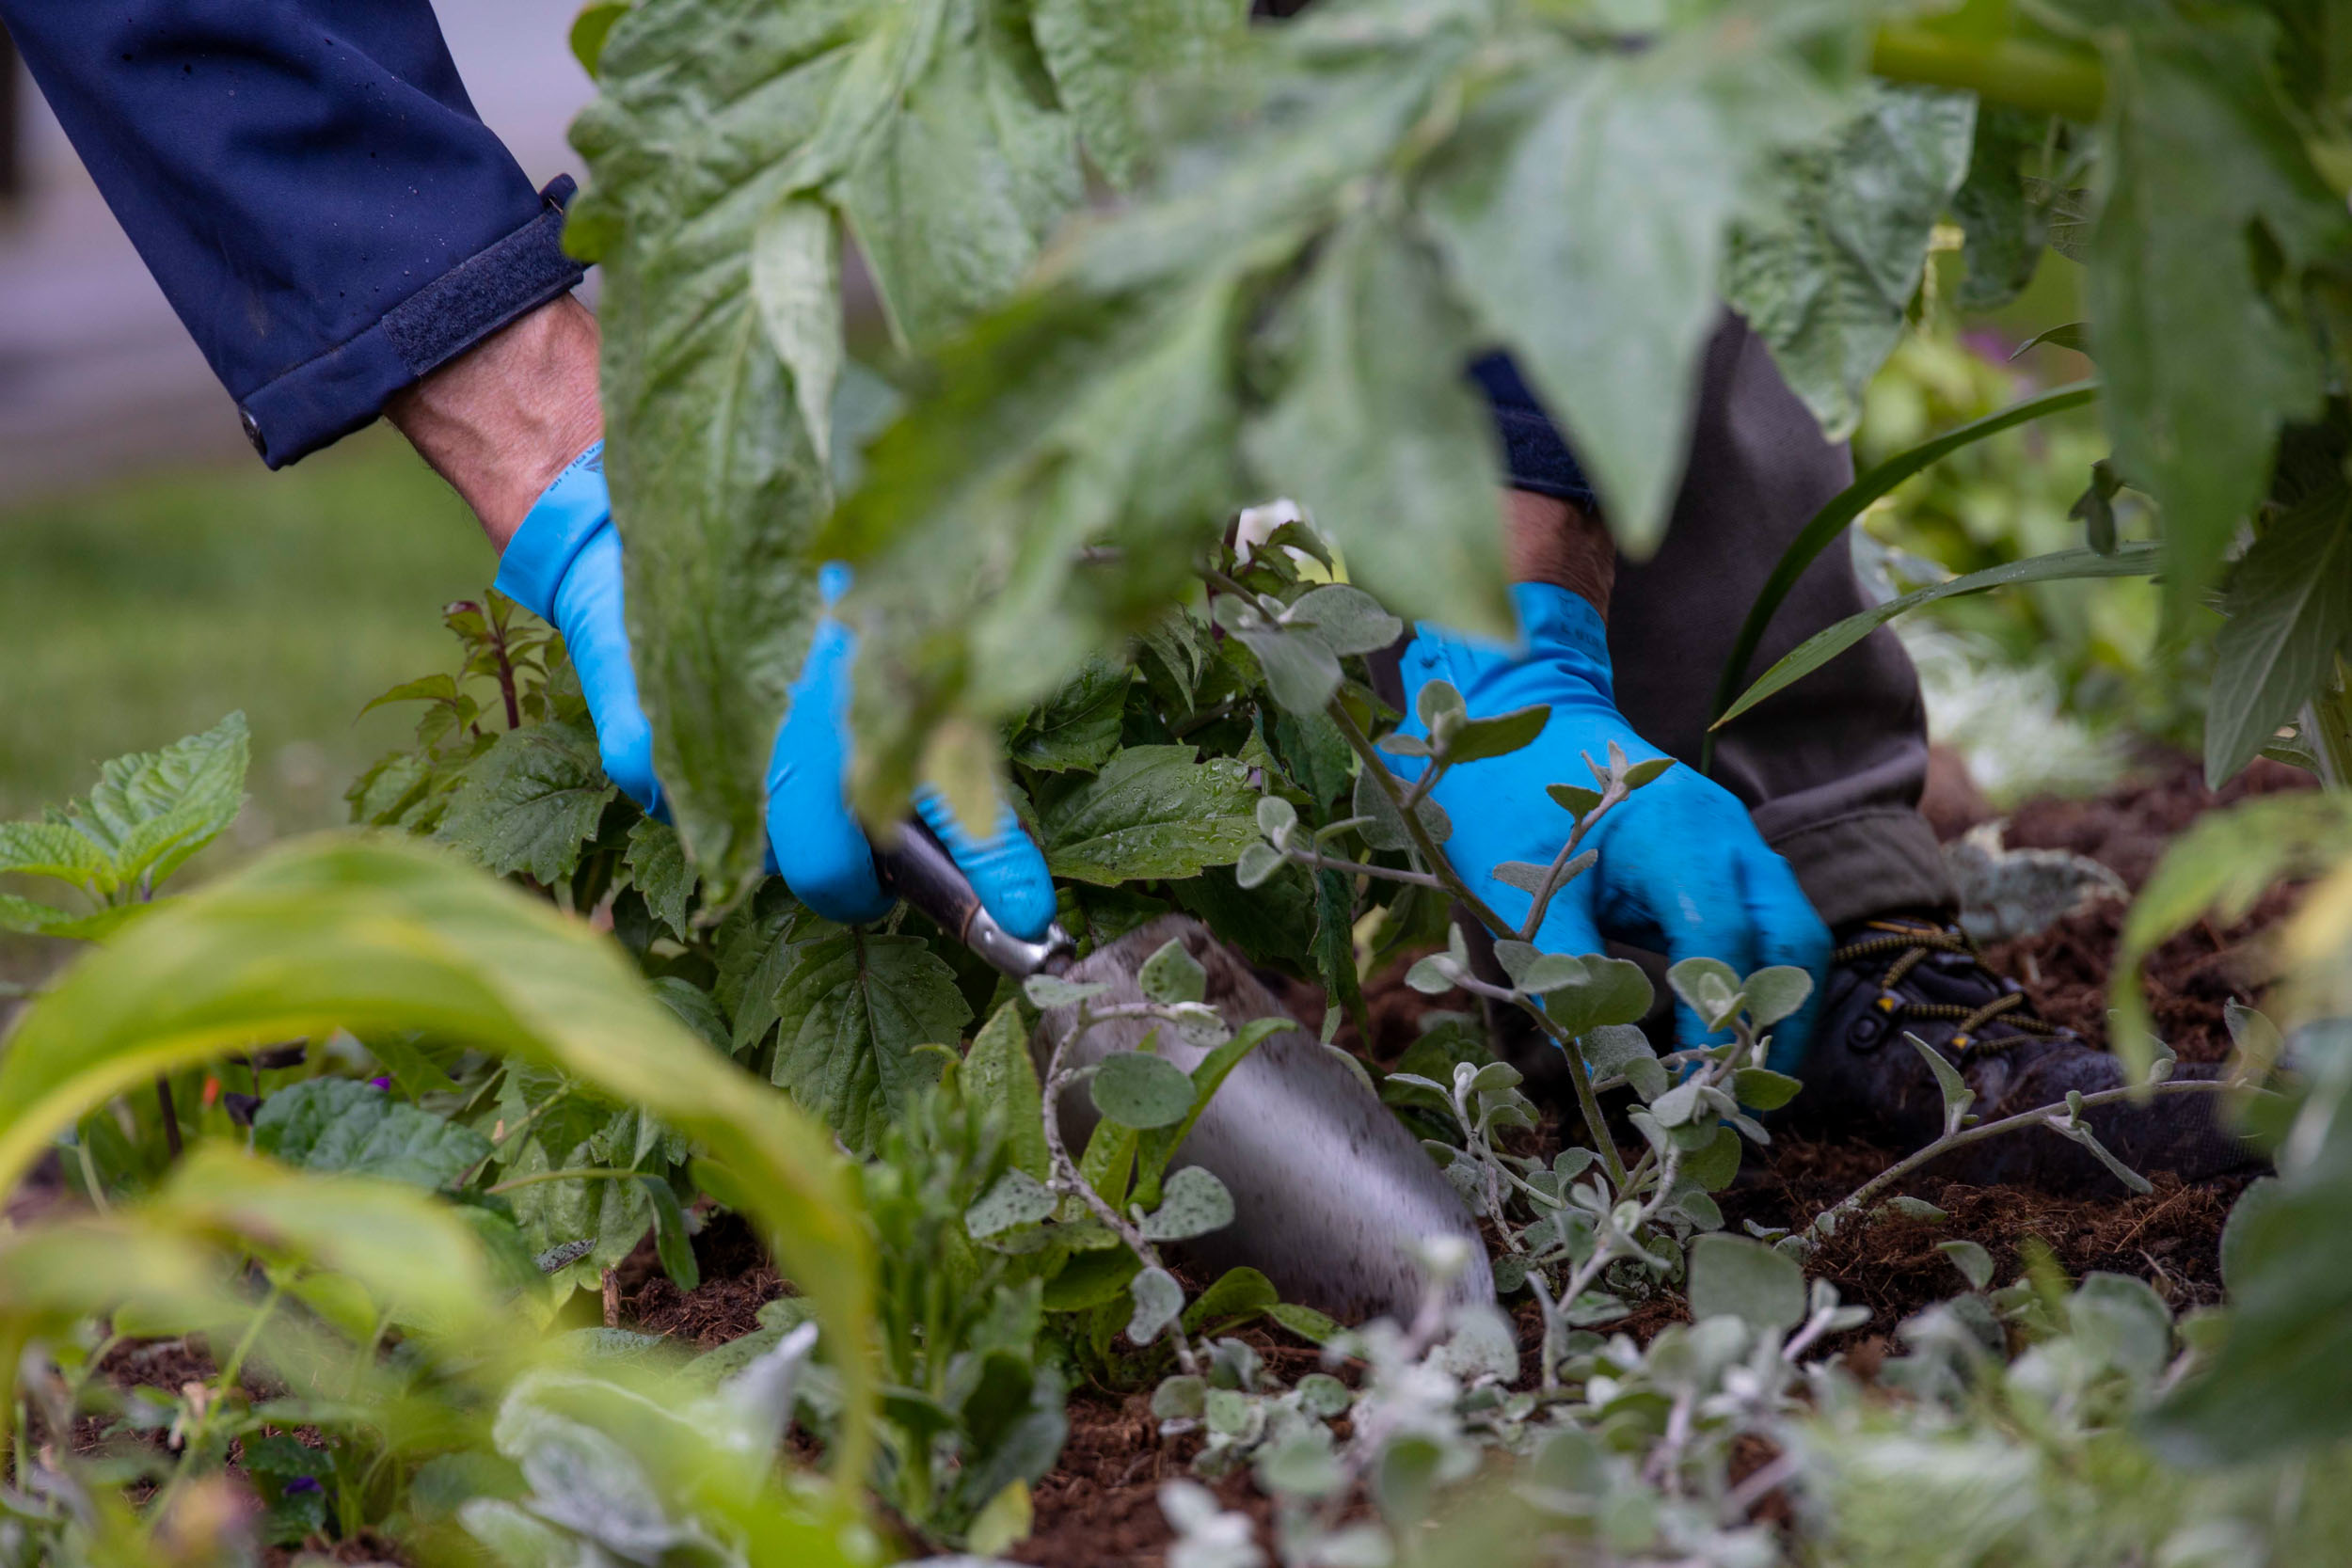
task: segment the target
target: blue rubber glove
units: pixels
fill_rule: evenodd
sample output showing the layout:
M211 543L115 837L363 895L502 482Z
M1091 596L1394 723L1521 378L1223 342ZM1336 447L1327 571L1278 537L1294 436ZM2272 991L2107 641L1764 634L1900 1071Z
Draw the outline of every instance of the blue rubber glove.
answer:
M1610 810L1583 843L1599 855L1597 864L1555 895L1535 941L1538 948L1571 955L1599 953L1610 937L1680 959L1700 955L1722 960L1741 974L1773 963L1804 967L1815 977L1814 1001L1774 1029L1775 1060L1794 1060L1809 1032L1831 947L1831 937L1784 860L1766 847L1739 800L1692 768L1677 765ZM1552 709L1541 736L1518 752L1453 767L1432 794L1454 826L1444 852L1482 898L1506 919L1524 920L1532 895L1495 879L1491 868L1512 860L1549 865L1566 840L1574 818L1545 793L1551 783L1593 787L1583 752L1605 766L1613 740L1635 762L1663 755L1642 740L1615 707L1604 623L1589 602L1572 592L1544 583L1511 588L1526 645L1523 654L1422 626L1403 657L1407 734L1427 737L1418 713L1420 688L1436 678L1458 689L1472 718L1486 718L1541 704ZM1710 1040L1697 1016L1677 1003L1678 1032L1686 1046ZM1390 764L1400 776L1417 778L1427 763L1397 757Z
M548 487L507 546L495 587L558 627L580 677L608 778L648 813L668 819L653 764L650 728L640 704L625 618L621 539L612 525L600 442L581 454ZM829 616L820 623L771 755L768 780L770 859L796 895L824 917L846 923L870 922L892 908L875 875L870 847L847 807L844 792L852 636ZM985 840L967 833L934 793L926 791L916 802L998 924L1024 940L1039 940L1055 916L1055 892L1041 852L1008 808ZM846 569L827 567L823 584L829 606L848 584Z

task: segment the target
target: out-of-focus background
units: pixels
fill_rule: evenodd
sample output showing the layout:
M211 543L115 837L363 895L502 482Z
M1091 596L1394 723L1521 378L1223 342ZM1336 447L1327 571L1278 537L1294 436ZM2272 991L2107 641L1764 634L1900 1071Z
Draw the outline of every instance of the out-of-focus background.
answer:
M245 844L343 820L342 789L410 721L395 710L354 718L384 688L450 662L438 606L483 590L495 564L469 513L393 433L380 426L274 476L262 467L240 434L234 412L10 52L0 62L0 819L22 816L87 788L103 758L165 744L243 707L254 725L253 803L236 834ZM594 89L565 43L578 0L444 0L439 19L477 107L537 182L578 167L564 133Z

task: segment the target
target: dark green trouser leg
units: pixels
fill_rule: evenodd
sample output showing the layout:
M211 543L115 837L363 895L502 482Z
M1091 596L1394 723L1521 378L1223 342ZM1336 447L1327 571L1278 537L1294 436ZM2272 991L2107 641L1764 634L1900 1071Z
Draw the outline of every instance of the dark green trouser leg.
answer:
M1778 558L1812 515L1852 479L1849 451L1823 439L1817 422L1781 379L1764 344L1729 317L1707 351L1690 464L1664 544L1647 563L1621 562L1609 619L1617 704L1640 735L1687 763L1697 764L1714 687L1740 624ZM1764 839L1791 863L1807 895L1832 927L1873 914L1948 904L1950 895L1935 837L1916 807L1927 775L1925 716L1914 669L1894 634L1882 628L1828 665L1758 705L1719 734L1711 775L1747 804ZM1781 606L1748 675L1758 674L1807 636L1867 606L1842 542L1823 552Z

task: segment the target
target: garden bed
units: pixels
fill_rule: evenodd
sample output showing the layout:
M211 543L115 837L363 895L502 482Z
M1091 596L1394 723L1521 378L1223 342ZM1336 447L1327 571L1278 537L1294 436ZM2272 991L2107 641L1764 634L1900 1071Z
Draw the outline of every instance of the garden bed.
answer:
M1882 1215L1832 1236L1815 1256L1814 1271L1874 1316L1842 1338L1850 1367L1870 1375L1903 1317L1954 1291L1953 1265L1938 1243L1971 1240L1988 1251L2001 1278L2012 1277L2041 1249L2071 1276L2102 1270L2145 1278L2176 1311L2219 1300L2218 1241L2222 1223L2246 1179L2195 1186L2159 1176L2151 1194L2061 1198L2022 1189L1973 1187L1923 1171L1899 1189L1945 1212L1941 1222ZM1170 1533L1156 1504L1162 1482L1185 1473L1198 1435L1163 1441L1149 1409L1149 1393L1080 1387L1069 1402L1070 1434L1057 1465L1034 1488L1035 1531L1009 1555L1042 1568L1104 1563L1159 1564ZM2204 789L2188 759L2161 756L2127 784L2090 801L2030 800L2008 819L2011 847L2064 848L2099 859L2137 890L2169 837L2214 805L2297 784L2301 776L2263 763L2217 797ZM614 1275L616 1325L707 1349L755 1330L758 1308L788 1289L742 1220L722 1215L694 1242L703 1283L682 1293L663 1275L649 1240ZM2158 1030L2188 1059L2217 1059L2228 1050L2220 1009L2231 996L2250 997L2268 974L2263 937L2294 902L2281 893L2235 927L2201 925L2159 949L2148 971ZM2039 1009L2095 1040L2104 1038L2106 973L2124 907L2113 899L2089 906L2038 935L1994 949L1993 961L2023 981ZM1895 1160L1893 1150L1786 1135L1752 1156L1737 1185L1720 1196L1727 1221L1802 1225ZM1391 1059L1417 1033L1422 1014L1460 1001L1427 997L1404 987L1401 965L1367 990L1373 1056ZM1245 1334L1286 1380L1315 1368L1319 1353L1276 1329ZM1221 1500L1265 1522L1272 1508L1241 1472L1216 1483ZM1643 1339L1680 1315L1676 1304L1661 1301L1619 1325ZM1941 792L1938 829L1952 837L1984 816ZM122 1384L173 1380L118 1358L108 1370ZM1533 1308L1519 1312L1523 1353L1532 1354L1540 1333ZM1536 1138L1558 1141L1550 1117Z

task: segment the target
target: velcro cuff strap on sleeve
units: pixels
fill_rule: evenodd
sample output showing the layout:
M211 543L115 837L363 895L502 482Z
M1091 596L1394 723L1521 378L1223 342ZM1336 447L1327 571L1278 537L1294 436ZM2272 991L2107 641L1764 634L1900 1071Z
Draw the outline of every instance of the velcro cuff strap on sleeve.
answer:
M576 188L569 177L559 177L543 191L542 210L535 218L435 278L354 338L271 380L242 401L241 411L246 435L271 468L281 467L373 421L391 396L510 323L578 286L585 268L562 249L564 208Z
M603 443L599 440L576 458L541 495L505 547L494 588L552 624L555 598L572 562L594 536L610 523L610 498L603 471Z

